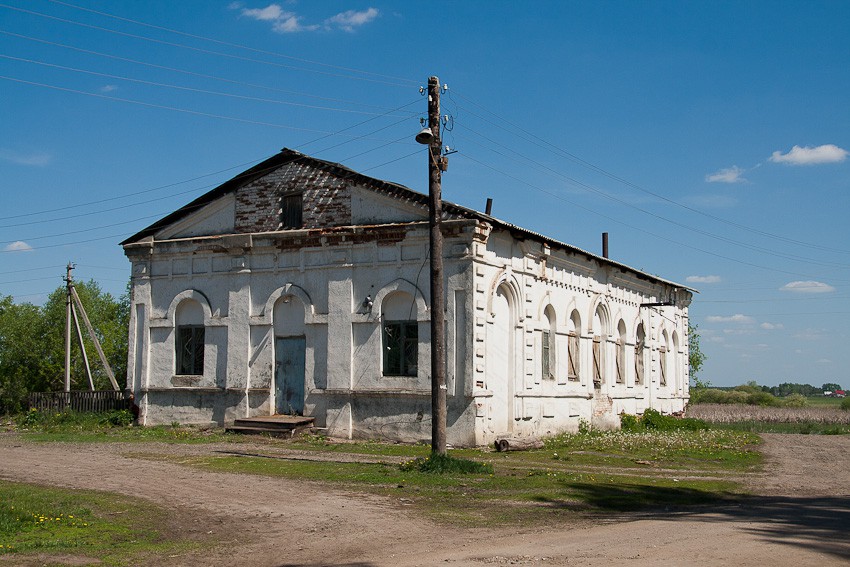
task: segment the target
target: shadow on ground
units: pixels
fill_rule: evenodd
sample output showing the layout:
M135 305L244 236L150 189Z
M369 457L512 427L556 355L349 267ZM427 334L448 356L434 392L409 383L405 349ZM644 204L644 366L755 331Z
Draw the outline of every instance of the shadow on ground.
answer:
M287 563L281 564L275 567L376 567L376 564L370 562L368 563L364 562L346 563L336 563L324 561L320 563L310 563L306 564L298 563Z
M735 522L737 528L772 544L804 547L811 550L850 560L850 539L846 538L850 522L850 496L818 497L718 495L700 490L645 486L572 483L567 488L582 495L580 499L598 510L626 512L636 511L622 519L674 520L681 517L693 521L716 522ZM549 501L544 504L558 506L558 502Z

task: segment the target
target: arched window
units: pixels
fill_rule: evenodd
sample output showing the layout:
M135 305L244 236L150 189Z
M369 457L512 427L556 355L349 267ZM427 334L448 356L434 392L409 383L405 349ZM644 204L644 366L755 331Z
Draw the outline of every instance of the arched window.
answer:
M541 332L541 347L542 379L554 379L557 367L556 362L555 332L556 326L554 310L550 304L544 311L543 320L543 329Z
M204 367L204 345L205 341L204 312L200 303L192 299L184 299L177 307L175 317L176 328L175 333L175 375L203 375Z
M662 338L661 345L659 349L659 384L662 386L666 386L667 382L668 362L668 352L669 348L668 341L668 336L666 330L662 334Z
M417 376L418 370L418 324L416 320L417 307L413 296L403 291L397 291L386 295L381 306L382 326L383 376Z
M678 389L680 387L679 380L680 371L679 366L679 341L677 332L673 330L672 337L672 347L670 352L668 355L669 371L671 382L674 388Z
M594 313L592 330L594 331L592 352L593 356L593 378L594 386L598 388L605 383L606 374L605 363L605 344L608 333L607 323L608 319L602 305L599 305Z
M581 333L581 322L578 312L574 310L571 314L568 324L568 379L572 381L579 381L580 377L580 344L579 340Z
M621 319L617 325L618 335L616 346L616 384L624 384L626 380L625 346L626 342L626 331L625 324Z
M644 383L645 367L645 356L646 336L642 322L638 326L635 339L635 385L641 385Z

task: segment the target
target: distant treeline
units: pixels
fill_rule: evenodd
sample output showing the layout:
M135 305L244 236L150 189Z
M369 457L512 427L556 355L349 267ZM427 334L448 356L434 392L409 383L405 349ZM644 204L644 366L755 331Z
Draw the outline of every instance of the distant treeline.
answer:
M806 403L806 398L811 397L823 396L825 392L832 392L842 389L840 385L835 383L828 383L818 387L809 384L783 383L777 386L760 386L755 381L751 381L746 384L733 387L720 387L716 388L700 383L690 389L690 400L691 404L706 403L735 404L735 403L766 406L803 407Z
M808 397L821 396L825 392L833 392L837 390L843 390L840 384L832 383L825 383L820 388L809 384L787 383L783 383L776 386L761 386L762 390L778 397L785 397L795 393Z

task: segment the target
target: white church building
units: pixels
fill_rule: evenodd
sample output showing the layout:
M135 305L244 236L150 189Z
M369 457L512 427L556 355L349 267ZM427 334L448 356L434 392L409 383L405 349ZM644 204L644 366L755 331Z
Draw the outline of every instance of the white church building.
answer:
M285 149L122 242L133 269L128 388L135 394L142 424L182 423L227 424L238 418L282 414L309 415L332 436L410 441L429 440L431 390L427 196L403 186L363 175L345 167ZM599 427L615 427L620 413L638 414L651 407L665 413L682 411L688 399L688 309L693 290L470 209L443 202L447 356L447 441L454 446L484 445L500 437L531 438L577 428L582 420Z

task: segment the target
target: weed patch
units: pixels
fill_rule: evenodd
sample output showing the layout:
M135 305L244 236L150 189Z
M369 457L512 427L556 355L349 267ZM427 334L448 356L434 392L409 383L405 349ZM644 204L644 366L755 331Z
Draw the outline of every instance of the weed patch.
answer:
M493 469L492 465L462 458L458 458L447 455L442 455L438 453L433 453L429 456L425 457L421 457L402 463L399 468L403 471L416 471L424 473L447 474L493 474Z
M162 552L177 552L189 549L186 543L170 540L162 533L147 526L162 526L165 520L165 512L151 505L115 495L90 491L64 490L0 481L0 554L25 554L33 552L51 554L69 554L97 559L108 565L121 565L130 557L144 557Z

